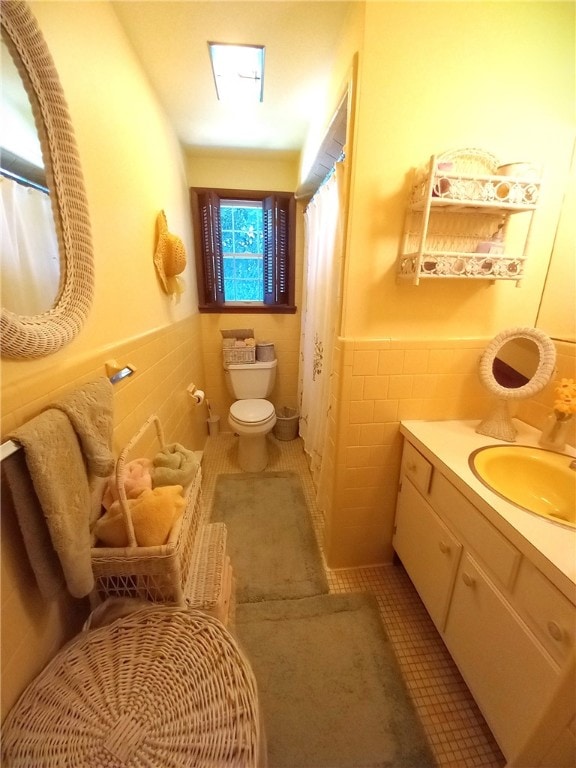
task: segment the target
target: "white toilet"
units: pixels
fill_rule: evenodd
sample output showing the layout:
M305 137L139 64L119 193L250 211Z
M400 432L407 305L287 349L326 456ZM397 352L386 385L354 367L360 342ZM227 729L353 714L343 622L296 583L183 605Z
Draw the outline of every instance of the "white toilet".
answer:
M275 407L266 398L272 391L276 376L277 359L267 362L259 362L248 364L225 364L225 377L230 393L237 399L230 408L228 422L233 431L239 435L238 459L242 470L248 472L260 472L266 467L268 460L266 437L276 423Z

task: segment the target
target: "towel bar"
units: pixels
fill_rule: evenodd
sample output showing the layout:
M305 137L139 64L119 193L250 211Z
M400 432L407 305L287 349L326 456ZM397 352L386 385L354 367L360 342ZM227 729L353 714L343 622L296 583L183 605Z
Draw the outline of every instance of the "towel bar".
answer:
M21 449L21 446L13 440L9 440L1 444L0 449L1 447L0 461L2 461L17 451Z
M17 451L22 447L14 441L9 440L1 444L0 462ZM114 384L124 378L133 374L136 369L131 365L123 368L117 371L112 375L108 377L111 383Z

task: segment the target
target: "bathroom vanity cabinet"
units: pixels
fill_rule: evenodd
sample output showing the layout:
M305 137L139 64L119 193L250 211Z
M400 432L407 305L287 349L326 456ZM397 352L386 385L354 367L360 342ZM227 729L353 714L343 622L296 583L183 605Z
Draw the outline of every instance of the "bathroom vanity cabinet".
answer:
M414 171L405 216L404 227L398 259L397 278L418 285L421 279L444 279L448 278L504 280L518 281L522 279L533 216L540 196L540 180L533 172L523 176L503 175L494 156L477 150L464 150L432 156L426 167ZM522 230L513 238L508 237L508 223L522 213Z
M403 425L405 439L393 539L394 549L404 566L507 759L513 761L541 723L575 651L576 643L576 586L559 574L561 589L551 579L553 564L548 563L544 574L538 557L507 521L485 515L487 499L478 497L479 505L474 504L474 489L469 487L465 495L466 477L460 476L455 485L451 455L445 460L430 450ZM576 721L573 696L571 712L566 712L565 723L554 722L559 733L551 744L563 735L566 740L565 761L555 765L573 765L576 752ZM572 531L565 529L567 548L576 542ZM495 442L474 433L471 426L471 441ZM446 449L456 456L458 451L452 446ZM464 458L468 456L468 447L463 447Z

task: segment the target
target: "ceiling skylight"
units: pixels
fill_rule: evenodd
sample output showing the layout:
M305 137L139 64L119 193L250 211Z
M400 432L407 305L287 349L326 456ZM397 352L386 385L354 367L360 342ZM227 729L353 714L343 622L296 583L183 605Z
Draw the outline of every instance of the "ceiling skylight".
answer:
M264 46L240 45L208 42L208 43L217 95L219 100L231 100L243 102L247 100L256 101L263 101Z

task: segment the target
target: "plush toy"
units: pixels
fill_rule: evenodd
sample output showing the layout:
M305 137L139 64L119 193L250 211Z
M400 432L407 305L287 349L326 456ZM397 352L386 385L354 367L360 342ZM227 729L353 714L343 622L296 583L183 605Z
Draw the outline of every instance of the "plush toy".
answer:
M174 523L185 507L185 501L182 494L183 490L182 485L173 485L144 490L138 498L128 500L137 546L152 546L164 544L167 540ZM93 531L97 538L104 544L111 547L128 547L128 538L124 519L119 500L112 504L110 508L95 524Z
M178 484L185 486L190 483L198 470L199 462L194 452L184 447L178 443L174 443L164 447L153 459L153 467L151 471L152 481L152 487L166 486Z
M128 499L135 499L146 489L152 489L152 480L151 471L153 467L152 461L145 458L140 458L127 463L124 468L124 488ZM118 501L118 492L116 482L116 476L111 476L108 481L108 485L104 493L102 500L102 505L107 511L115 501Z

